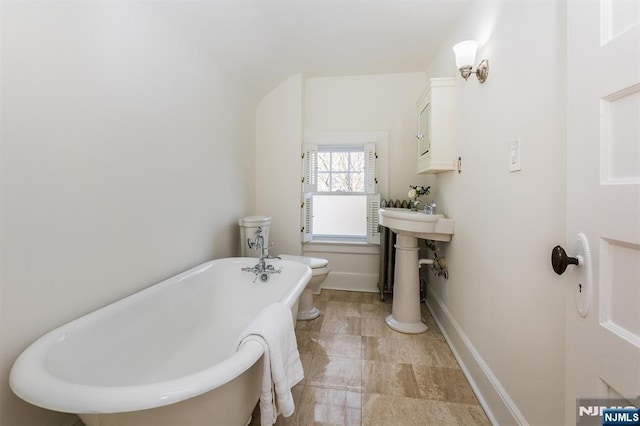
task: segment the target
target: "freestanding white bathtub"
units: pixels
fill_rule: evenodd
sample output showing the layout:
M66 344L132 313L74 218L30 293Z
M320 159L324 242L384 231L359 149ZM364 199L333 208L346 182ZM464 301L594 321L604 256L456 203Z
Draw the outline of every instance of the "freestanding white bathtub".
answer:
M311 277L311 270L301 263L286 261L272 261L282 273L272 275L267 283L255 279L254 273L240 271L242 267L253 267L256 263L256 258L225 258L205 263L150 287L53 330L36 341L21 354L13 366L10 377L11 388L21 398L35 405L52 410L79 414L87 426L246 425L260 396L263 348L257 343L249 342L236 351L238 336L265 305L279 301L289 306L295 319L298 298Z

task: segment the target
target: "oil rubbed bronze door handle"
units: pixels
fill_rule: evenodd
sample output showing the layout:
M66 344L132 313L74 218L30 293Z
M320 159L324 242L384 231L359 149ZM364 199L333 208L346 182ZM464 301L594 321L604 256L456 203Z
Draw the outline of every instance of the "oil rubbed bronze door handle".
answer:
M551 255L551 260L552 266L554 271L559 275L563 274L568 266L569 265L579 265L580 263L578 257L569 257L566 252L561 246L558 245L553 248Z
M570 274L569 281L572 284L576 309L581 317L587 317L592 303L593 283L593 276L591 258L591 252L587 236L583 233L579 233L571 250L575 257L570 257L562 247L558 245L552 249L551 258L551 263L554 271L559 275L563 274L569 265L575 265L579 267Z

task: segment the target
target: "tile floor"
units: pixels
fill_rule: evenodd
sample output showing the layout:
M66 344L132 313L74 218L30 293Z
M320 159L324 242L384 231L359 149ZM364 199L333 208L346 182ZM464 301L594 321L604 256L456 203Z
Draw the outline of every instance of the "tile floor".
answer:
M320 317L312 321L297 321L296 334L306 378L293 389L296 411L290 418L279 417L276 425L353 425L376 426L429 425L486 425L490 424L441 333L423 303L422 312L429 329L426 333L415 335L397 333L386 326L384 319L391 311L391 296L383 303L377 294L324 290L315 299L316 305L321 311ZM256 407L250 426L260 425L259 411Z

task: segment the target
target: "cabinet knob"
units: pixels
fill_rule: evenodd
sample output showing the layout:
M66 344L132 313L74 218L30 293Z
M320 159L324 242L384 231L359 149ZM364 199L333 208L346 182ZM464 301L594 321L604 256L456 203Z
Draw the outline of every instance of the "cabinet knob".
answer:
M422 133L417 133L416 136L417 139L422 139L424 136L424 134Z

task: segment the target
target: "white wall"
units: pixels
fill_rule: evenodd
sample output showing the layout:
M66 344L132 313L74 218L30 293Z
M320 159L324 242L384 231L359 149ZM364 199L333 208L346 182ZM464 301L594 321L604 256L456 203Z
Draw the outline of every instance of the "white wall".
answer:
M388 168L385 174L388 178L388 182L381 182L381 186L389 189L381 193L383 198L406 199L410 184L425 184L432 181L428 176L415 174L417 163L417 144L415 136L417 129L416 102L426 87L426 78L424 73L409 73L337 77L309 78L305 81L304 126L304 133L384 131L389 131L389 145L386 150L389 156L387 160Z
M441 245L448 259L449 281L431 279L429 303L445 326L456 349L500 424L525 421L531 424L563 424L565 335L564 312L565 289L552 271L549 258L551 248L565 239L565 189L564 78L564 19L561 2L543 0L534 2L477 2L472 5L444 43L428 71L429 77L457 76L456 99L456 130L457 149L462 158L462 173L450 172L437 176L438 203L445 213L456 220L456 233L449 246ZM481 45L476 62L488 57L491 67L487 83L480 85L473 74L466 83L457 72L451 46L464 39L477 39ZM522 172L508 173L508 143L517 138L521 140Z
M256 112L256 201L255 214L271 216L272 220L270 231L270 244L273 244L272 253L282 253L296 255L301 254L300 235L300 191L302 139L302 113L303 93L302 76L297 74L285 80L259 102Z
M9 370L17 355L36 338L52 328L208 259L232 255L238 250L238 218L254 209L254 125L255 101L237 80L221 72L217 64L194 43L186 43L156 11L151 3L77 3L15 2L2 5L2 76L1 219L0 425L59 425L69 417L33 407L15 397L8 387Z
M379 157L377 165L380 192L383 199L407 199L410 184L433 184L434 176L416 175L417 159L417 121L416 102L426 87L426 78L424 72L409 73L336 77L309 78L305 80L304 108L304 130L306 135L340 132L388 132L388 146L377 146ZM377 291L378 261L378 247L334 246L312 243L304 246L304 254L329 259L332 272L322 287L368 291Z

